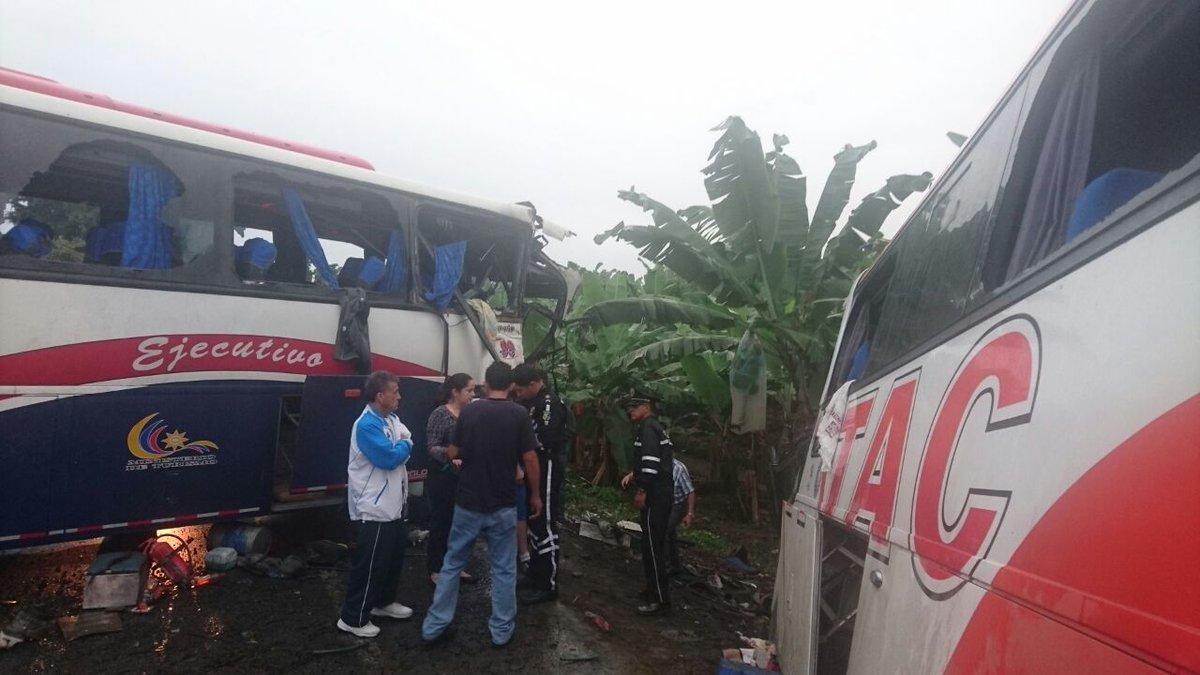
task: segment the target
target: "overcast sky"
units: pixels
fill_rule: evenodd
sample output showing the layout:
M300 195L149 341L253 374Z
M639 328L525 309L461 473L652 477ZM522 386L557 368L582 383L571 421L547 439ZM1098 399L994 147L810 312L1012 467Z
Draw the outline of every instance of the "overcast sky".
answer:
M716 136L708 130L731 114L738 114L769 143L772 132L785 132L808 179L811 207L840 146L877 140L880 146L862 162L852 205L894 173L941 172L956 152L945 131L972 132L1069 4L1067 0L939 1L640 2L392 2L63 2L0 0L0 64L126 101L364 156L382 171L405 179L507 202L531 200L545 216L580 235L549 250L557 260L640 270L633 248L616 242L597 248L591 237L619 221L646 222L640 211L616 199L617 190L632 185L677 208L706 201L700 171ZM903 220L894 215L884 231L893 231Z

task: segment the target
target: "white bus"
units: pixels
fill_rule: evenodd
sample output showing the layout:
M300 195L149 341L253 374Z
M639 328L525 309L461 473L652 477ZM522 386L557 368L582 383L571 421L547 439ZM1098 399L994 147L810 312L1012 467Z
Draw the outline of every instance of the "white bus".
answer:
M849 297L813 443L794 498L785 503L773 625L785 673L1077 673L1200 672L1200 46L1200 3L1190 0L1088 0L1074 4L979 129Z
M345 483L346 438L359 410L362 372L382 368L402 376L402 414L420 446L436 387L445 374L462 371L478 376L493 359L518 362L538 349L522 342L522 322L531 311L543 316L542 326L561 320L569 292L564 272L541 251L547 235L561 238L565 231L542 220L529 204L502 204L419 186L378 174L366 160L141 108L15 71L0 69L0 517L0 549L94 535L120 529L165 526L333 501ZM408 465L414 481L422 478L420 454Z

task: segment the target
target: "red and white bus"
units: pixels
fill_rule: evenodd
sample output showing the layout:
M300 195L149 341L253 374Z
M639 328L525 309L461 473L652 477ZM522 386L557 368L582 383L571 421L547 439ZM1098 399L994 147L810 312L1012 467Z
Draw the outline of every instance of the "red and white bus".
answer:
M1036 672L1200 672L1200 162L1200 2L1086 0L1074 4L876 263L860 277L849 297L813 443L794 498L785 503L773 627L786 673Z
M402 376L402 415L420 445L435 389L447 372L481 373L495 359L517 362L539 346L522 344L523 319L537 311L543 328L562 318L569 290L563 271L543 253L544 235L561 238L566 232L540 218L529 204L504 204L433 189L380 175L363 159L150 110L15 71L0 69L0 549L134 528L161 527L334 501L345 482L346 438L362 404L357 395L367 367L387 369ZM409 465L415 481L422 477L419 453Z

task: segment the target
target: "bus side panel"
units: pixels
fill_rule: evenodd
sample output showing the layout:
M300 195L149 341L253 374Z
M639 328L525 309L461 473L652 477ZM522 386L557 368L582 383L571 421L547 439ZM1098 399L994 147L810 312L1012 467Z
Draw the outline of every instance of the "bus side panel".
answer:
M3 479L10 503L21 504L11 516L6 509L0 536L53 532L57 535L92 535L119 527L150 527L152 520L173 519L180 522L245 509L261 510L267 506L279 400L286 383L221 382L154 386L63 398L0 413L0 433L6 440L5 455L13 458L53 454L31 467L26 462L12 478L7 470ZM47 515L30 514L33 505L47 510ZM50 437L29 430L54 429ZM19 540L2 542L9 546L33 543Z
M345 485L347 478L347 454L352 426L364 409L365 401L357 394L363 388L364 376L310 376L304 385L300 428L296 451L291 456L293 472L291 490L294 494L311 489ZM400 382L401 405L398 413L402 422L412 434L414 452L407 465L410 475L426 468L425 433L428 416L437 405L435 399L439 384L417 378L401 377Z
M1200 456L1195 452L1200 434L1200 307L1195 294L1200 285L1200 204L1192 203L1105 253L894 370L855 387L847 406L847 426L827 471L811 458L798 497L839 521L867 531L871 520L855 493L872 491L890 475L883 460L865 461L871 448L903 453L883 563L873 555L866 572L883 571L882 589L863 587L851 672L940 671L948 662L956 642L970 631L991 635L976 640L1012 657L1005 640L1013 610L987 611L983 589L995 589L1034 612L1107 647L1168 668L1200 671L1200 588L1192 582L1200 539L1188 535L1200 520ZM904 444L879 435L907 418L899 414L882 423L900 385L920 371ZM972 383L970 372L991 374ZM972 533L965 524L969 517L978 519ZM927 651L913 656L910 644Z
M49 401L36 405L0 412L0 491L3 506L0 510L0 547L37 544L13 540L20 535L33 535L55 529L60 521L59 497L64 489L63 479L70 474L70 456L64 450L67 406L50 397ZM40 407L46 411L55 410L49 415L34 410Z
M821 546L821 527L815 511L802 505L785 503L782 516L780 553L776 578L773 613L775 619L774 634L782 662L789 673L801 674L815 672L817 617L817 593L816 582Z

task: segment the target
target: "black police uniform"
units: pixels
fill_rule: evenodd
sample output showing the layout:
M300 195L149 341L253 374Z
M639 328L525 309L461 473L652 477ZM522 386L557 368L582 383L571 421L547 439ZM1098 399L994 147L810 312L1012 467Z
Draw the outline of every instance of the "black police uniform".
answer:
M539 494L543 502L543 513L540 518L527 522L531 556L529 572L533 588L543 591L557 592L557 572L560 546L556 523L562 516L562 489L565 466L563 458L568 435L569 412L559 397L547 388L543 388L542 392L525 404L529 411L535 434L540 444L537 454L540 468Z
M670 605L669 595L667 541L668 522L673 500L673 447L669 437L656 417L651 416L643 420L635 433L634 454L637 459L635 478L638 488L646 493L645 506L640 515L640 523L642 530L641 552L649 599L663 606Z

